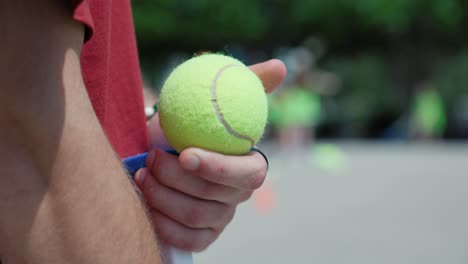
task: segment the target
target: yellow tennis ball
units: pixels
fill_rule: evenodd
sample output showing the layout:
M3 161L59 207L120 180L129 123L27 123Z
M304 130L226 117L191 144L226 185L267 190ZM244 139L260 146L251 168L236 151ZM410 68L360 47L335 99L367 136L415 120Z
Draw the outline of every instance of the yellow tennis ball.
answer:
M192 58L179 66L170 74L161 91L159 106L160 116L160 123L164 133L172 147L179 153L188 147L197 147L229 155L240 155L248 153L253 146L259 141L263 134L267 120L267 98L261 81L251 70L242 63L234 58L218 54L209 54Z

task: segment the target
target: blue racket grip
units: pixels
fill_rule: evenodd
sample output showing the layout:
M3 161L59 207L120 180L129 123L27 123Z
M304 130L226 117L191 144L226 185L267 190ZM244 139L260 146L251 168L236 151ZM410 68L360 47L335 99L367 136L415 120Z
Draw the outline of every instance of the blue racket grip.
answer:
M133 179L133 177L138 170L146 167L146 159L148 155L148 153L141 153L143 154L139 154L132 156L126 158L122 160L124 166ZM178 154L175 150L166 150L167 153L175 155L179 155Z

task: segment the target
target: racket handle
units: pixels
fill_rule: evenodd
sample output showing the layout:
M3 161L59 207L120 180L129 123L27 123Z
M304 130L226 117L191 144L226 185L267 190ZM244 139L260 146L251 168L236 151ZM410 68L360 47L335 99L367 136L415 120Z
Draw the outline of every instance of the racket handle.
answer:
M160 247L160 251L161 249L164 264L193 264L193 261L192 252L185 251L180 249L178 249L165 243L165 242L162 241L159 243Z
M126 169L132 177L133 178L135 174L139 169L147 167L146 166L146 159L148 155L148 153L141 153L143 154L139 154L125 158L123 161L123 165L124 165ZM179 155L175 150L169 149L171 150L166 150L167 153L178 156Z
M148 153L144 153L140 154L128 157L123 160L123 164L128 173L133 177L131 178L133 178L135 174L139 169L147 167L146 166L146 159L148 155Z

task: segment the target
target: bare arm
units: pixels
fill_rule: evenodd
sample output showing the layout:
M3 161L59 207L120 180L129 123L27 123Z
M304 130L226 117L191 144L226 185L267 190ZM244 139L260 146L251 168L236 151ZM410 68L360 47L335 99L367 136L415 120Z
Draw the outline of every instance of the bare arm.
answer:
M79 59L83 38L83 27L73 21L62 1L47 0L0 1L0 210L0 258L6 263L160 263L159 254L152 231L142 206L104 134L93 111L82 80Z

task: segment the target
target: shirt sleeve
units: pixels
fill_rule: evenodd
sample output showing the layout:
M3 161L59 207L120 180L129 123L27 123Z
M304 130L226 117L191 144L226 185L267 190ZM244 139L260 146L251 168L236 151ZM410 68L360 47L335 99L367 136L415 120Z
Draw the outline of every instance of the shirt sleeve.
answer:
M86 28L85 33L85 42L86 42L92 37L94 30L94 23L88 0L70 0L72 11L74 21L75 20L85 25Z

